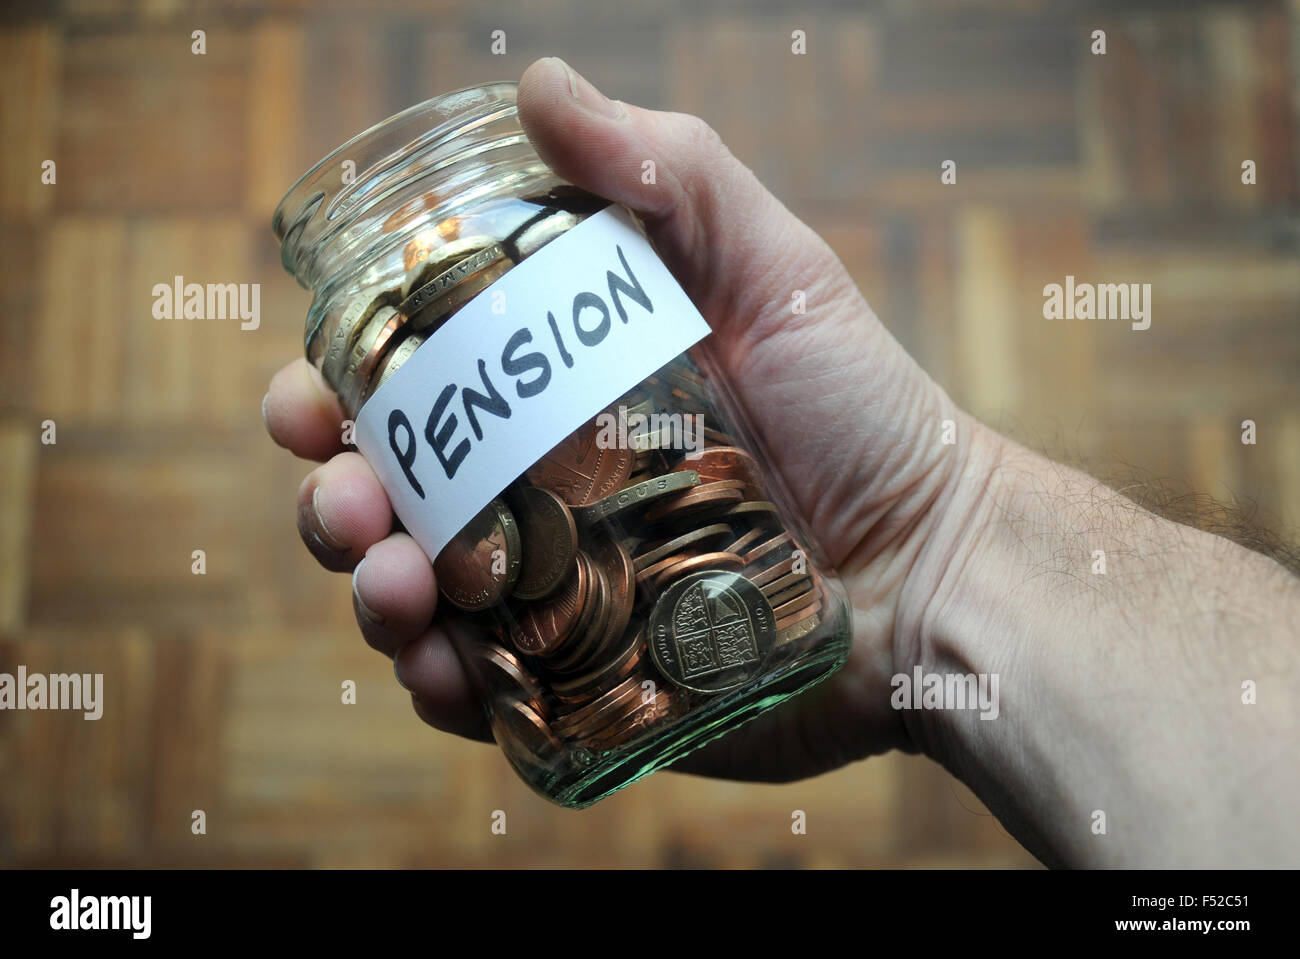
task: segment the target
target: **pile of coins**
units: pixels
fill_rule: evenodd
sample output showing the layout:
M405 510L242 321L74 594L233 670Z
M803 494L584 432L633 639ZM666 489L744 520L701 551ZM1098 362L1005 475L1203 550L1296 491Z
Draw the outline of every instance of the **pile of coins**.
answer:
M362 405L450 316L528 256L607 204L604 200L572 187L559 186L544 194L501 203L476 216L451 219L410 239L403 252L405 275L400 285L379 284L356 291L337 315L325 312L307 332L306 348L308 360L318 366L349 417L355 418Z
M826 597L821 580L797 540L784 529L753 457L737 445L705 378L687 355L682 355L570 435L487 505L438 556L433 565L441 596L484 627L472 650L500 731L543 763L576 745L601 754L668 726L713 697L740 688L770 670L774 653L817 629ZM604 204L587 194L560 189L519 203L508 231L448 223L407 243L402 286L368 289L351 298L334 323L310 332L307 350L352 416L446 319L522 259ZM609 442L610 421L645 424Z
M706 425L690 450L670 447L668 432L631 434L627 446L601 446L601 424L632 410L655 421L723 421L697 368L683 355L557 445L477 516L438 557L434 570L444 598L462 610L479 613L492 639L479 640L474 651L500 721L539 758L578 745L597 752L616 748L689 713L699 703L747 684L768 669L771 651L808 635L820 624L824 595L821 579L767 497L757 462L724 431Z

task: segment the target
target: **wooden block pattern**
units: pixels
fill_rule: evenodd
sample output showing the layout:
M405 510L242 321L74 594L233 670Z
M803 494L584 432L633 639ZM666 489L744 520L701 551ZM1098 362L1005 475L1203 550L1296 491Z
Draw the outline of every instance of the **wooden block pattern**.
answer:
M1094 15L1028 2L854 5L828 0L791 7L673 0L633 7L583 0L494 8L448 0L206 2L71 0L9 6L0 19L0 458L0 670L102 672L105 714L94 723L68 713L0 713L0 865L224 866L1023 867L1035 864L966 788L923 757L883 756L804 782L762 787L661 773L579 815L534 797L493 747L446 738L420 724L386 662L356 636L346 578L317 569L298 540L293 511L297 486L309 468L268 442L257 410L271 374L300 353L308 295L283 272L269 227L273 206L303 170L360 130L434 93L517 75L538 55L562 55L616 99L705 116L740 160L834 247L885 325L958 402L1024 441L1107 469L1131 467L1258 503L1261 519L1300 527L1300 238L1297 234L1300 3L1108 4ZM1151 283L1153 326L1137 333L1118 321L1045 321L1042 288L1070 274L1082 281ZM155 285L185 282L259 284L259 329L228 320L155 319ZM1107 55L1089 53L1091 30L1107 30ZM1257 446L1239 442L1245 418L1257 421ZM56 160L57 183L39 183L43 160ZM507 836L490 833L493 811L507 813ZM941 162L956 161L956 184L940 183ZM792 30L805 31L808 54L792 53ZM45 419L57 424L55 445L39 442ZM191 31L202 28L207 53L191 53ZM1256 162L1256 185L1240 182L1245 159ZM506 31L505 55L491 52L493 30ZM806 814L807 835L791 832L794 810ZM356 682L356 705L341 702L343 682ZM190 828L201 808L207 835Z

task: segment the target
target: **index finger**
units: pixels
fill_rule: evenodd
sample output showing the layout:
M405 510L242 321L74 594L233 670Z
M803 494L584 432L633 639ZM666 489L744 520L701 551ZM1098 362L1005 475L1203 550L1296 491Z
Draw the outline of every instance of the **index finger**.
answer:
M272 378L262 406L264 420L269 434L276 443L302 458L324 461L345 449L342 439L343 411L336 397L319 372L304 359L299 358L277 372Z

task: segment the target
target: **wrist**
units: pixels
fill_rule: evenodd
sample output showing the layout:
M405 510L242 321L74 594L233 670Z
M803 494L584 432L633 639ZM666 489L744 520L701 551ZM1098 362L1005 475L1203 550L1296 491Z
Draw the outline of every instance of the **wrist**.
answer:
M1006 481L1001 468L1015 452L1008 440L959 410L951 462L944 488L931 504L922 543L902 589L894 639L894 654L898 676L906 676L909 693L919 677L949 673L980 675L995 656L990 641L996 637L989 621L996 615L996 599L984 584L995 571L989 567L986 551L997 532L993 528L997 511L998 485ZM917 709L903 702L903 722L914 745L932 758L943 762L948 738L943 724L952 716L947 709Z

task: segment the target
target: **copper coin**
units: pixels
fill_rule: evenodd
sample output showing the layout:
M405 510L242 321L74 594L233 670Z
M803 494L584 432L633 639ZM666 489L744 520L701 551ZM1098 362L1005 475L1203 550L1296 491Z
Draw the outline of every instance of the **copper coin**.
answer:
M788 546L793 546L793 541L788 533L781 533L774 536L749 551L743 558L746 566L750 566L766 558L770 563L775 550Z
M624 447L603 448L598 444L599 428L595 418L579 428L527 470L526 474L531 483L557 493L568 506L586 506L614 493L622 487L631 471L633 456L632 451Z
M585 553L579 552L575 558L575 565L582 565L585 569L590 584L586 603L563 646L557 652L567 659L573 649L588 638L588 631L596 619L604 615L604 610L608 603L608 585L601 589L601 577L595 565Z
M742 480L746 500L763 500L765 494L760 470L754 458L744 451L735 447L710 447L687 456L677 469L694 469L701 477L703 483L724 480Z
M581 744L596 750L608 749L623 746L640 736L685 714L689 706L686 690L663 687L655 690L652 696L643 695L616 721L582 737Z
M565 663L572 659L575 651L580 652L588 646L589 630L596 616L603 615L603 609L608 604L607 585L602 587L597 571L594 566L584 554L580 553L575 558L575 566L584 569L589 585L586 599L568 633L547 655L545 664L550 671L556 669L556 663Z
M678 685L701 692L716 693L736 689L758 676L777 636L772 609L759 589L738 573L712 570L690 574L674 582L657 600L650 615L647 645L655 666L667 678Z
M816 603L820 604L820 594L814 590L806 590L789 598L783 598L777 602L770 602L773 608L773 613L778 622L811 606Z
M635 573L631 556L617 541L608 537L600 537L598 541L588 547L587 554L604 573L609 583L611 611L609 624L596 652L597 657L606 655L609 649L625 632L629 623L635 595Z
M608 661L579 676L552 683L551 690L556 697L567 703L582 703L588 701L621 682L639 665L645 651L643 626L626 630Z
M490 687L496 682L504 682L509 689L513 690L544 718L548 713L540 686L514 654L495 644L485 642L477 644L474 653L480 668Z
M615 493L587 506L575 509L574 516L580 526L589 526L599 520L608 519L617 514L660 498L692 488L698 484L698 475L690 470L670 473L621 489Z
M749 500L731 506L719 512L718 518L729 520L745 520L778 527L780 521L777 509L774 503L764 500Z
M788 607L782 611L780 618L783 618L798 608L794 601L810 597L816 597L820 595L818 591L813 589L810 582L804 583L787 589L778 594L766 594L770 604L775 610L779 607Z
M641 676L635 675L583 708L556 720L554 731L566 738L575 738L599 729L640 700L643 693Z
M548 669L564 672L582 668L603 637L608 625L611 609L609 581L601 570L589 562L588 569L593 577L589 603L590 613L580 625L575 627L574 634L565 645L561 655L548 662Z
M669 556L635 573L635 579L638 584L650 582L663 571L677 564L698 554L695 550Z
M801 603L799 607L783 615L776 623L776 629L784 630L822 611L822 599L814 593L809 593L814 602L808 603Z
M570 730L588 720L611 704L627 696L628 693L638 688L641 681L639 674L633 674L618 684L606 690L596 697L581 705L563 708L555 721L555 733L567 736Z
M743 556L744 552L762 537L767 535L767 531L760 528L756 528L748 531L726 547L726 551L738 554Z
M494 499L460 531L457 535L439 554L433 565L440 593L457 608L472 612L484 610L496 604L507 594L519 572L520 560L520 541L517 525L508 507L500 499Z
M731 535L731 528L726 524L711 524L691 531L641 553L634 559L634 568L639 571L677 553L688 546L721 536Z
M764 593L774 606L779 597L799 594L812 589L813 579L807 572L791 572L761 586Z
M815 630L822 623L819 613L810 611L800 615L804 617L793 623L780 627L780 632L778 636L777 645L782 645L802 638Z
M541 598L556 589L571 571L577 549L577 528L569 509L559 497L548 490L535 487L518 487L506 494L519 522L522 553L521 570L512 591L513 597L529 601Z
M792 571L795 561L794 557L790 557L747 576L753 584L761 587L786 575Z
M707 506L737 503L743 498L740 481L720 481L702 485L664 501L647 510L645 517L647 522L654 523L680 512L687 512Z
M570 735L579 742L600 748L608 748L621 745L644 733L646 727L668 713L672 698L665 690L657 685L647 688L645 682L655 683L651 678L641 676L638 695L626 697L617 707L584 723ZM680 692L684 692L674 687L670 687Z
M504 742L521 744L532 757L547 757L559 751L563 747L553 733L549 724L529 705L521 701L514 701L505 708L495 714L504 731Z
M662 589L683 576L701 570L709 569L728 570L739 570L742 564L740 557L730 553L714 552L691 557L674 564L656 574L651 582L654 589Z
M556 651L568 637L586 608L590 587L590 576L585 564L576 562L573 573L558 591L545 599L525 605L516 615L516 620L510 631L511 640L517 649L528 655L546 656Z

